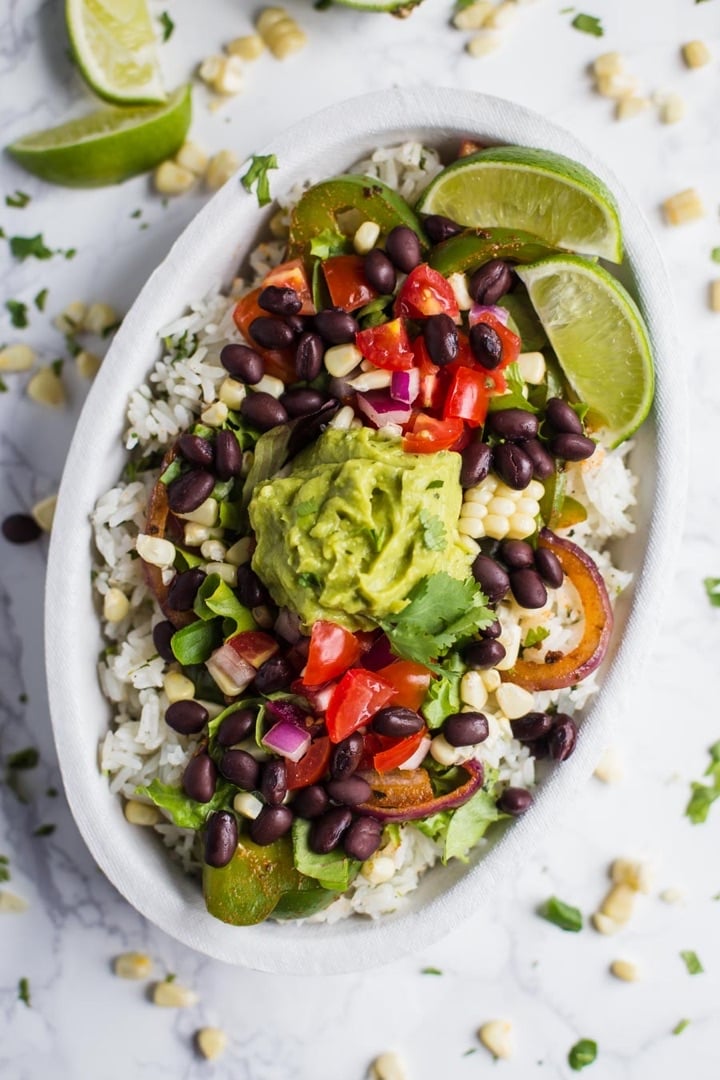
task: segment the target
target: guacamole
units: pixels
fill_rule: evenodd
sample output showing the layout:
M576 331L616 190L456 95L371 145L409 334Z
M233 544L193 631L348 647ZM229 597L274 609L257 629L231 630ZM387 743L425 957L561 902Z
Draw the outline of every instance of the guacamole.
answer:
M459 482L461 456L448 450L426 455L404 453L399 439L388 439L367 428L350 431L326 430L313 445L296 457L288 473L256 487L248 512L257 543L251 566L267 586L276 603L296 611L308 629L318 618L333 621L351 630L369 629L380 619L401 611L412 588L422 579L441 570L462 580L469 576L472 556L461 546L457 526L463 495Z

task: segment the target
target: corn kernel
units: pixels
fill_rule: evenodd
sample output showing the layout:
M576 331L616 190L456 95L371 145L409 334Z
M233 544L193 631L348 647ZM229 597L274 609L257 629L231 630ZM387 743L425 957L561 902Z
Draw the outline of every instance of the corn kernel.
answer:
M114 973L119 977L127 979L140 980L147 978L151 975L153 965L150 957L146 954L138 952L127 952L116 957L113 965Z
M131 799L126 801L124 808L124 814L127 821L132 824L145 827L154 826L162 820L162 815L157 806L149 805L136 800Z
M184 529L184 544L188 547L200 547L205 540L209 539L212 531L209 527L193 522L189 522Z
M238 576L238 567L223 561L209 561L204 568L207 574L217 573L224 582L232 587L237 586Z
M160 568L168 568L173 565L175 557L175 547L170 541L164 538L156 537L140 533L137 538L135 547L138 554L145 562Z
M163 688L170 703L185 700L190 700L194 698L195 692L194 682L181 672L176 670L170 670L165 675L163 681Z
M369 1076L371 1080L407 1080L407 1074L404 1065L398 1055L392 1052L387 1052L382 1054L374 1060L371 1066Z
M125 618L129 614L130 606L129 601L125 594L117 587L111 587L104 596L103 607L103 616L106 621L113 623L118 622Z
M696 189L690 187L666 199L662 204L662 209L667 225L677 225L705 217L705 208Z
M392 381L392 372L378 369L374 369L348 380L348 384L354 389L361 392L365 392L369 390L386 388L390 386Z
M9 913L22 913L28 909L29 904L25 899L10 891L9 889L0 890L0 912Z
M511 720L517 719L532 711L534 703L533 694L520 686L506 681L496 690L496 698L499 706L505 716Z
M620 926L628 922L633 912L636 894L635 890L626 884L615 884L610 890L604 899L600 907L600 914L607 916Z
M706 65L711 61L712 57L710 51L705 43L699 40L694 40L683 45L681 50L686 66L692 69L698 68Z
M189 1007L197 1003L197 995L192 991L173 981L163 981L154 985L152 999L155 1004L163 1007L182 1008Z
M456 12L452 19L452 25L459 30L477 30L483 27L487 18L493 12L494 6L490 0L476 0L476 2L469 5Z
M620 959L612 962L610 966L611 973L619 980L629 982L637 981L640 977L637 965L629 961Z
M82 350L75 356L75 363L77 372L82 378L93 379L97 374L101 366L102 361L100 357L96 354L87 350Z
M23 372L31 369L36 361L36 354L29 346L22 344L15 344L4 347L0 351L0 372L6 372L10 373Z
M510 539L523 539L534 534L536 527L536 515L539 510L539 505L533 516L524 513L516 512L511 515L509 519L509 525L507 535Z
M50 533L52 526L56 507L57 495L51 495L44 499L39 501L32 507L31 514L33 518L42 530Z
M610 52L599 55L593 63L593 71L596 77L616 75L622 72L624 64L622 55L617 52Z
M498 515L509 518L515 512L516 506L515 500L511 498L506 498L496 495L488 505L488 514L493 515Z
M473 36L466 44L466 50L471 57L478 58L487 55L499 47L501 40L500 36L497 34L482 32Z
M208 161L208 155L195 143L188 140L182 146L175 156L175 162L181 167L187 170L197 176L202 176L207 167Z
M257 59L262 53L265 47L262 37L258 34L251 34L237 37L228 43L225 48L228 54L239 57L245 60L249 61Z
M363 255L369 253L374 247L380 235L380 226L375 222L369 220L362 223L355 232L353 239L353 247L357 253Z
M537 500L541 499L544 494L544 487L542 483L536 480L532 480L528 486L524 490L523 494L527 497Z
M85 303L81 301L74 301L69 304L53 321L54 326L63 334L71 334L84 329L84 319L87 308Z
M430 753L434 760L440 764L446 766L450 766L458 763L463 757L463 750L466 748L458 748L454 747L447 741L443 735L437 735L432 740L430 747Z
M328 426L336 430L349 430L355 417L354 412L351 406L343 406L330 421Z
M622 762L615 748L609 747L604 752L599 762L594 771L595 777L601 781L608 784L619 782L623 777L623 773Z
M660 103L660 118L663 123L670 124L676 123L683 119L686 113L686 105L684 100L678 94L670 94Z
M519 354L517 362L519 373L524 381L532 385L539 385L544 381L546 372L546 362L542 352L528 352Z
M505 656L494 666L500 671L510 670L514 665L517 659L520 647L522 636L522 632L519 625L512 624L504 628L500 636L499 640L506 650Z
M225 1051L227 1046L227 1036L222 1029L214 1027L206 1027L201 1029L196 1033L195 1040L199 1051L206 1060L215 1060L221 1056Z
M485 686L489 694L490 693L495 692L501 684L501 679L500 672L493 668L484 670L480 673Z
M610 917L601 912L597 912L592 915L591 920L594 927L599 933L608 936L617 933L620 928L620 924Z
M201 544L201 554L203 558L209 561L221 562L224 561L227 551L226 545L219 540L209 538Z
M334 377L343 378L350 374L359 364L362 359L362 354L354 344L350 343L333 346L326 351L324 357L324 365L329 374Z
M512 1055L513 1050L511 1037L512 1027L509 1021L503 1020L492 1020L482 1025L478 1032L478 1036L483 1045L491 1052L496 1059L509 1059Z
M650 104L650 99L630 95L621 97L616 106L615 115L617 120L624 120L632 118L640 114L649 108Z
M27 395L37 403L52 408L58 408L64 405L66 401L64 386L59 376L54 372L50 366L43 366L31 377L26 389Z
M223 60L216 75L212 81L212 89L218 94L226 96L234 96L242 92L245 87L244 65L242 59L234 54Z
M507 517L488 513L484 521L485 534L494 539L500 540L506 537L509 527L509 521Z
M117 324L120 320L119 313L110 305L103 302L95 302L88 307L82 323L82 328L84 331L98 335L105 333Z
M229 411L227 405L221 401L216 401L204 409L201 415L201 419L204 424L213 427L220 427L227 420Z
M382 884L388 881L394 876L396 868L393 859L388 856L379 853L363 864L361 872L368 880L371 884L376 885Z
M252 550L253 542L250 537L243 537L230 547L225 554L225 561L235 566L240 566L245 564L250 561Z
M610 74L599 76L596 81L596 90L601 96L618 101L636 94L639 88L639 81L636 77L625 74Z
M652 873L648 863L620 858L613 861L610 870L610 876L613 883L627 885L633 890L648 895L652 890Z
M263 8L256 20L256 28L259 34L264 39L268 31L279 22L287 18L289 13L283 8L278 6Z
M720 312L720 279L715 279L710 283L709 294L709 301L710 309L714 312Z
M250 820L256 819L260 813L264 804L251 793L243 791L235 795L233 802L233 806L237 813Z
M484 25L490 29L496 30L503 29L511 25L517 15L517 5L514 0L502 0L501 3L495 6L485 21Z
M165 160L154 171L154 184L156 191L160 194L169 196L183 194L192 187L196 179L193 173L170 160Z
M209 190L217 190L225 184L238 170L240 163L239 159L233 151L225 149L219 152L211 158L205 173L205 184Z
M467 671L462 677L460 684L460 698L462 703L480 711L486 705L487 701L488 693L480 672L474 671Z
M204 59L198 68L197 74L202 81L211 86L219 75L226 58L220 55L210 55Z
M261 378L256 384L253 384L253 390L256 392L263 392L268 394L277 399L284 393L286 388L282 380L274 376L265 374Z
M474 302L468 291L468 278L466 274L461 272L456 272L448 276L447 280L453 291L457 305L461 311L465 311L470 310Z
M218 390L218 399L230 409L235 410L239 410L247 395L247 391L244 384L228 376L221 384Z
M461 517L458 522L457 529L460 534L474 540L480 539L486 535L485 525L483 519L479 517Z

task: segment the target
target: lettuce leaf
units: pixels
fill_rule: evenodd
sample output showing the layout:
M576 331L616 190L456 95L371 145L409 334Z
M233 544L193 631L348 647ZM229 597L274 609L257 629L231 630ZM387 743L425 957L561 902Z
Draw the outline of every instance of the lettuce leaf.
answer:
M175 825L181 828L201 830L210 814L229 805L236 789L230 782L220 779L213 797L208 803L201 803L188 797L181 788L167 785L156 779L149 785L136 788L136 794L150 798L155 805L168 811Z
M296 817L292 827L292 836L295 865L298 871L308 877L316 879L325 888L333 891L344 892L359 871L361 863L346 856L340 848L325 854L319 854L312 851L308 843L310 823Z

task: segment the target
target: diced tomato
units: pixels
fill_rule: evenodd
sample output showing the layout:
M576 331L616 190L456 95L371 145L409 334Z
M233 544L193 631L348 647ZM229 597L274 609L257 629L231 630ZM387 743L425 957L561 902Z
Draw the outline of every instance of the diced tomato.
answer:
M266 373L277 377L286 383L294 382L297 378L295 371L294 356L294 350L290 349L274 350L264 349L256 344L249 331L250 325L255 318L269 314L258 306L257 301L261 289L257 288L238 300L233 312L233 318L236 325L245 338L264 359Z
M416 753L427 734L427 729L423 728L418 732L405 738L394 740L392 745L373 755L373 766L379 772L385 772L399 767Z
M326 722L328 732L331 742L338 743L368 722L370 718L393 698L396 693L395 688L374 673L362 668L353 668L346 672L336 687L327 709Z
M361 645L354 635L339 625L325 620L318 620L312 625L312 630L307 663L302 682L308 686L318 686L337 678L357 662L361 654Z
M440 420L422 413L417 413L412 422L410 430L406 432L403 438L403 449L409 453L429 453L452 448L464 433L464 425L461 419L452 419Z
M375 366L387 370L408 370L414 366L415 356L407 331L405 319L397 318L386 323L360 331L355 336L355 343L361 354Z
M264 279L263 286L288 287L297 292L302 302L302 306L299 312L300 315L312 315L316 313L316 309L313 303L310 285L304 265L301 259L295 259L279 265L270 270Z
M422 407L440 410L442 405L444 391L441 383L440 374L441 369L431 361L422 334L415 339L413 344L416 360L416 364L420 373L420 387L416 404Z
M401 287L395 302L395 314L415 319L445 313L454 319L459 313L458 304L452 288L445 277L427 264L423 263L413 269Z
M419 709L426 697L432 676L431 670L418 663L406 660L398 660L385 667L378 670L377 674L397 690L397 695L393 700L393 704L415 710Z
M316 783L324 776L328 769L331 751L330 738L323 736L314 740L304 756L296 764L286 759L287 784L288 790L295 790Z
M453 373L443 407L443 416L446 420L455 418L466 421L472 428L482 425L487 415L489 394L485 370L461 365Z
M495 316L490 312L483 312L476 321L489 325L499 336L502 344L502 361L497 370L502 370L518 358L521 346L521 339ZM492 377L492 371L487 374Z
M377 291L368 283L364 271L364 258L359 255L336 255L323 261L322 268L329 294L333 304L347 311L352 311L363 306L378 296Z

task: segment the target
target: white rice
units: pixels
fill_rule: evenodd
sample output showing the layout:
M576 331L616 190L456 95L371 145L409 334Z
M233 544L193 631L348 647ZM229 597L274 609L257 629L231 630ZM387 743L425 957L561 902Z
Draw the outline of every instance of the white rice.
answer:
M179 787L186 764L199 740L179 735L163 722L168 702L163 689L164 662L156 655L151 628L160 617L134 552L137 535L143 530L148 499L157 473L143 472L141 479L118 483L99 500L92 516L97 554L93 581L100 600L111 587L122 590L130 602L130 614L118 623L103 623L107 646L98 666L101 686L113 709L111 724L100 748L100 763L113 791L127 799L137 798L136 789L155 780ZM160 332L165 348L145 383L130 395L125 446L141 456L163 451L216 399L218 387L227 375L218 358L224 343L242 340L231 317L236 297L258 282L282 257L283 243L276 241L260 244L249 258L252 281L235 280L229 297L216 290ZM609 453L599 448L591 460L567 469L567 490L587 508L587 520L567 532L596 560L613 598L629 584L630 575L614 567L606 549L609 542L633 532L631 516L636 480L624 462L631 445ZM375 916L393 911L417 885L420 875L440 858L441 847L411 826L402 828L400 842L391 841L368 862L349 891L312 921L334 921L354 913ZM568 651L582 633L582 610L575 589L566 581L543 611L527 611L511 601L502 603L503 641L521 641L533 626L545 625L550 635L524 655L538 661L550 650ZM380 178L412 201L442 166L436 153L413 142L379 150L352 170ZM491 693L485 710L491 728L488 740L472 750L487 768L497 769L500 782L530 788L535 782L535 763L529 749L513 738L510 724ZM155 827L165 844L190 872L199 868L196 834L165 821ZM535 694L538 711L553 705L570 714L582 709L597 688L594 674L572 689Z

